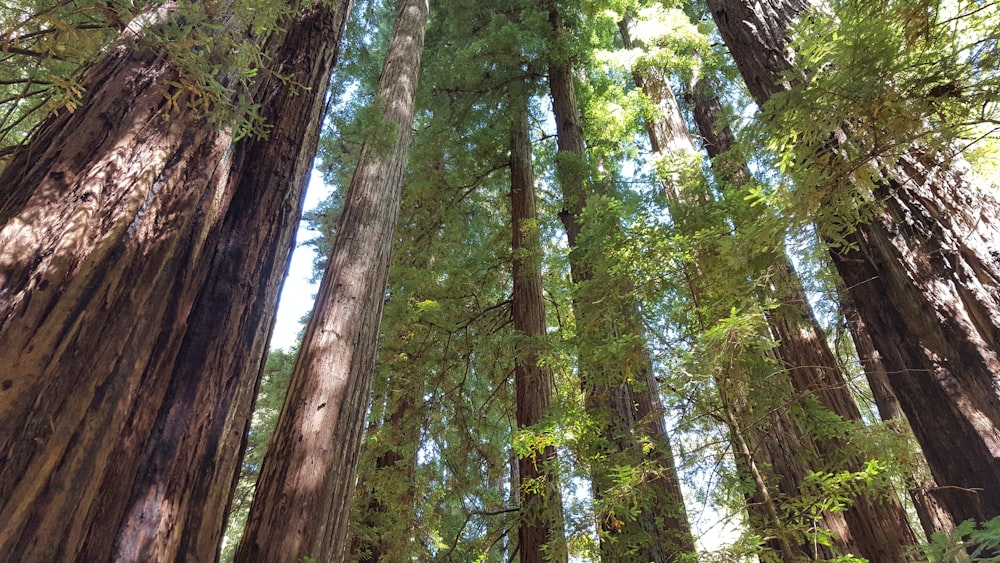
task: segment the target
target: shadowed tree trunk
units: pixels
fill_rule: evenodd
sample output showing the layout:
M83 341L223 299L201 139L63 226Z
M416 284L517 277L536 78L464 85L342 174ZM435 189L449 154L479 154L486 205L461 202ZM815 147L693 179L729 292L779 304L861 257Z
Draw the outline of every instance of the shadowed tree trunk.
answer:
M888 374L860 316L850 297L842 283L837 283L837 290L841 312L846 322L872 393L880 418L895 431L911 436L904 415L889 382ZM926 472L927 468L922 464L911 476L906 478L905 482L919 520L927 538L939 531L950 533L954 531L955 525L946 509L936 497L937 484Z
M383 128L391 129L389 145L381 151L372 137L364 143L350 186L316 304L305 333L281 413L263 465L257 490L236 556L236 561L275 561L310 557L320 561L341 560L344 550L365 413L368 403L393 241L409 144L428 6L426 0L404 0L399 3L396 22L375 96L382 105Z
M911 147L892 162L868 162L880 175L872 194L871 218L855 225L856 230L839 233L843 243L831 247L831 256L886 368L890 384L922 448L940 490L937 494L957 522L971 518L983 520L1000 515L1000 426L1000 396L996 380L1000 377L1000 266L995 249L1000 238L1000 202L995 192L973 184L963 161L923 147ZM781 75L793 67L785 29L810 3L799 0L764 0L749 5L733 0L709 0L711 12L753 96L762 106L772 95L792 87ZM822 220L842 220L854 224L850 217L837 218L835 213L824 213ZM829 238L835 226L818 223L819 231ZM853 178L845 175L841 189L851 189ZM843 132L830 131L834 138L844 138Z
M801 489L809 473L822 467L819 449L807 431L786 412L787 404L794 402L794 391L788 384L776 386L785 393L768 393L772 398L762 405L760 397L752 398L750 390L766 384L755 380L767 375L742 363L740 355L758 353L732 341L725 345L726 366L715 382L721 398L739 467L754 480L757 490L747 498L753 526L778 536L768 543L781 553L784 561L792 561L796 555L829 558L834 553L825 547L791 541L782 531L790 525L779 506L802 496ZM665 73L654 66L638 64L632 78L656 109L644 120L654 158L662 159L669 176L662 178L667 206L678 232L694 241L699 240L699 232L717 228L709 210L712 198L701 176L701 169L691 162L698 154ZM730 314L734 299L713 288L712 279L727 275L720 266L720 249L709 247L718 241L716 234L692 250L692 260L683 266L692 301L696 306L703 333ZM821 526L836 534L835 544L842 551L849 552L855 548L842 513L824 513ZM625 49L646 49L645 45L631 38L632 18L627 17L618 23ZM775 387L773 379L766 386Z
M160 371L154 378L165 377L170 383L132 489L125 517L118 526L115 557L124 560L206 559L218 550L225 517L238 474L254 398L266 356L281 284L287 269L302 208L302 199L315 156L328 82L338 51L350 4L345 1L334 4L319 2L306 7L285 33L269 42L272 61L259 88L262 114L271 126L266 140L243 140L235 145L232 160L233 201L223 222L221 234L208 240L212 251L206 254L202 265L209 273L187 321L187 331L176 358L157 365ZM109 491L127 481L111 472L105 482ZM288 84L295 84L292 96Z
M800 279L783 249L784 241L778 239L762 243L768 249L762 257L767 264L769 297L777 302L777 307L767 315L768 325L778 344L776 351L787 370L796 393L815 396L822 407L848 421L862 425L861 413L822 330L813 314ZM852 506L843 514L851 534L841 539L856 547L859 554L872 560L906 560L908 547L917 542L905 513L894 493L880 496L864 494L854 496ZM748 186L751 176L743 164L736 161L732 131L724 121L721 105L709 84L696 82L692 87L695 118L719 181L733 187ZM847 439L835 436L817 441L824 459L835 460L832 468L827 461L827 469L859 471L865 460ZM767 210L756 211L742 199L738 200L744 203L743 215L748 219ZM745 219L734 218L738 230Z
M555 56L549 62L549 81L557 132L557 177L563 193L563 209L560 213L570 249L571 276L575 285L574 307L580 334L580 374L588 410L600 426L600 436L610 450L619 452L627 464L634 466L646 465L656 467L640 492L644 497L637 517L604 512L598 514L601 538L602 558L609 561L676 561L681 555L695 551L672 452L663 418L664 412L649 350L645 345L638 309L630 299L631 285L627 280L615 279L599 271L577 242L582 229L580 222L587 198L583 132L570 63L565 57ZM595 498L599 504L610 491L613 481L608 469L597 463L591 470ZM611 342L632 342L629 357L602 360L594 355L593 348ZM557 4L551 1L544 4L556 42L563 41L564 30ZM642 441L648 438L655 447L643 452Z
M523 85L511 94L510 156L513 296L512 301L513 327L522 341L516 349L515 367L516 419L518 429L530 428L541 422L552 401L554 378L550 369L538 362L546 328L541 263L541 246L537 222L527 93ZM518 554L522 563L539 563L543 561L567 561L567 554L562 523L562 508L555 447L550 445L519 455L517 482L521 507Z
M291 97L287 85L263 79L253 87L272 128L271 141L245 141L230 149L230 133L205 123L189 112L163 119L165 95L178 76L166 57L139 39L115 48L87 77L88 94L76 112L55 117L4 171L0 199L4 247L0 262L0 362L9 367L0 415L3 431L0 506L6 524L0 536L0 553L5 560L213 558L216 553L254 389L298 215L299 195L313 155L323 93L339 40L341 14L330 10L325 21L303 17L290 24L312 35L273 37L265 47L276 63L270 70L296 74L304 85L316 84L319 92ZM136 19L172 17L169 3ZM289 57L311 41L314 59ZM245 177L247 161L254 163L254 177ZM295 66L304 60L314 61L311 67Z

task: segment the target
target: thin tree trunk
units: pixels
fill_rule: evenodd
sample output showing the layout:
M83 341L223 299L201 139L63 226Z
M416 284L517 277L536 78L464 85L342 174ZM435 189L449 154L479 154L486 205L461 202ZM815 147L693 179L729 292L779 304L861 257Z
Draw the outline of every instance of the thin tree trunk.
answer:
M784 561L793 561L794 553L827 558L834 554L824 547L793 544L783 531L790 524L778 516L777 503L767 487L774 486L786 501L801 497L801 488L808 474L822 467L818 448L811 436L784 411L794 399L794 390L786 385L778 385L787 392L769 401L779 403L772 407L752 408L760 399L751 400L749 390L765 384L742 366L737 354L752 353L737 345L727 350L728 364L716 381L739 464L754 480L757 490L749 499L751 510L761 512L750 519L778 536L771 544L780 551ZM644 119L653 155L675 161L671 177L663 178L667 207L679 232L695 240L702 230L716 227L706 209L712 198L700 176L700 170L688 171L689 160L697 151L666 76L660 68L645 68L632 71L636 84L654 105L656 113ZM693 260L684 266L693 303L697 303L702 332L720 321L731 311L731 299L721 297L726 302L714 305L709 302L720 298L718 290L709 291L712 277L719 275L719 249L697 248L692 252ZM855 549L842 514L824 513L822 527L835 533L836 546L845 553ZM631 39L631 18L627 17L618 23L625 49L645 49L644 45ZM766 428L748 427L747 420L753 421ZM765 385L774 388L773 377Z
M368 404L391 253L410 138L421 55L428 10L427 0L401 0L395 22L376 96L383 105L383 122L394 130L389 151L379 151L372 139L363 145L356 170L347 193L338 231L310 322L307 327L275 433L264 461L258 488L236 556L236 561L274 561L311 557L319 561L338 560L343 556L365 413Z
M361 520L352 522L350 560L378 562L402 560L410 555L411 529L416 492L415 477L421 425L417 419L420 409L418 390L421 386L412 382L404 375L389 380L397 391L390 392L387 401L391 414L385 419L380 430L389 447L381 451L374 460L374 472L371 476L370 482L392 484L382 489L373 488L363 477L359 479L358 494L362 495L355 500Z
M889 381L913 429L941 491L939 495L955 521L988 519L1000 515L1000 389L996 384L1000 373L1000 271L995 250L1000 237L1000 200L995 193L972 183L962 160L914 146L893 162L871 162L882 177L871 196L879 205L871 209L872 217L843 235L842 245L831 246L831 255L887 369ZM789 24L811 4L802 0L764 0L750 6L734 0L709 0L709 8L753 96L762 106L773 94L791 87L779 77L792 68L786 33ZM821 233L832 233L832 225L818 224Z
M570 63L565 59L556 57L549 61L549 80L557 131L557 177L563 192L563 209L560 213L570 248L571 277L578 290L574 299L578 327L582 327L580 369L588 409L602 427L601 436L612 447L626 456L631 464L651 463L658 469L643 493L648 496L635 520L626 515L599 514L602 556L606 560L677 561L683 554L695 551L671 448L663 420L664 413L649 351L641 342L643 337L636 305L620 295L630 292L628 280L614 279L597 271L577 242L581 229L580 218L586 204L584 139ZM638 342L630 358L600 361L591 350L592 345L627 340ZM595 498L600 502L609 491L612 481L605 468L595 466L592 470ZM556 3L549 1L546 5L551 27L557 40L564 30ZM641 442L643 433L655 446L649 453L643 452ZM601 311L601 306L612 306L614 311ZM622 292L615 296L616 285Z
M788 371L794 395L816 395L824 407L848 420L860 422L860 414L822 332L813 318L800 283L783 252L775 250L771 259L771 293L779 302L778 309L767 316L769 326L778 344L777 353ZM844 515L825 513L826 527L837 532L840 549L845 552L858 552L872 558L901 560L906 546L915 543L902 507L898 502L875 503L867 493L854 497L852 507ZM666 78L659 69L649 68L634 73L637 84L658 108L656 117L647 119L647 127L653 152L662 157L679 159L682 163L695 152L694 144ZM697 178L684 178L681 170L675 178L665 178L668 206L680 231L695 238L700 230L712 227L710 216L702 210L712 198L708 193L695 187L704 184ZM772 459L771 463L798 468L799 479L805 478L802 470L812 465L812 469L845 465L842 469L859 471L864 460L842 440L816 440L802 436L801 440L815 443L818 458L804 461L800 452L786 452L784 448L766 447L760 451L770 451L775 455L794 455L798 461ZM695 252L692 267L699 275L710 274L715 267L709 258L719 252ZM625 46L632 48L627 19L619 24ZM770 241L770 247L781 248L782 240ZM831 464L828 460L847 458L849 462ZM729 310L731 302L716 310L723 314ZM775 436L761 436L763 442L773 441ZM691 285L693 291L699 291L696 279ZM712 128L719 115L714 115L710 121ZM799 491L786 491L793 499ZM753 386L763 385L762 381L750 381ZM744 172L738 176L746 180L750 175ZM721 390L729 381L719 381ZM718 149L719 137L711 148ZM722 182L734 180L721 176ZM739 218L733 218L739 228Z
M783 249L783 241L779 239L763 243L771 250L765 254L768 270L769 297L777 302L777 308L767 314L768 325L778 345L776 351L788 371L793 386L798 394L815 396L824 408L846 420L862 424L861 414L823 332L813 314L801 282ZM873 560L906 560L908 550L916 541L904 510L893 492L877 501L875 495L863 494L854 496L852 506L843 514L851 535L840 539L855 547L861 555ZM746 185L750 178L749 172L739 163L732 161L733 135L722 119L721 105L707 84L695 83L692 87L696 121L705 139L708 153L719 165L716 170L719 180L732 186ZM833 467L849 471L859 471L865 461L853 446L844 438L833 437L816 442L824 459L839 459ZM750 216L755 212L741 199L744 203L743 215ZM735 218L738 230L743 220Z
M514 329L523 342L518 348L515 360L516 420L518 429L530 428L540 423L552 401L554 378L550 369L539 363L540 341L546 334L546 326L541 264L541 246L537 222L527 93L523 87L512 93L510 143L512 253L513 292L512 307ZM562 524L562 508L555 447L550 445L519 456L519 496L521 504L518 553L522 563L539 563L543 561L567 561L567 553Z

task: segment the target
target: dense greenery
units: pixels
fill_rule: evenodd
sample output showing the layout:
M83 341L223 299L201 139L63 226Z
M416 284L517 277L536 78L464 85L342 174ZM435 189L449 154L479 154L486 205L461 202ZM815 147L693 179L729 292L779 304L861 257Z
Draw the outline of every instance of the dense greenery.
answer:
M557 447L570 558L599 559L602 543L632 541L619 531L653 502L646 488L665 468L608 452L602 416L588 401L578 358L587 355L639 388L640 354L649 352L670 437L699 551L684 557L704 561L777 560L777 542L830 547L837 561L857 561L856 554L840 553L822 517L849 510L860 494L889 499L927 468L904 420L881 421L839 303L837 274L827 262L826 249L861 222L878 206L871 189L844 186L845 175L879 183L878 166L919 144L967 161L995 189L1000 183L1000 5L982 0L833 1L799 19L792 32L797 67L789 73L790 88L759 109L752 104L705 8L697 1L590 0L558 3L567 32L554 35L545 3L526 0L440 0L432 4L409 164L381 330L382 338L352 514L350 560L365 560L376 548L387 560L509 561L517 556L518 499L517 456L548 445ZM82 75L143 6L129 2L19 0L0 8L0 167L50 113L78 110ZM266 61L261 41L291 9L284 2L179 2L186 24L157 28L149 40L175 60L184 78L164 97L163 118L185 111L201 111L208 125L264 138L269 130L251 102L255 75ZM540 213L536 230L541 234L548 334L537 346L556 377L555 401L542 424L517 431L513 384L514 350L523 345L511 325L511 269L508 152L508 95L527 83ZM381 128L372 96L394 12L394 2L356 1L331 89L318 166L335 193L307 218L319 232L317 278L337 230L337 219L362 139ZM862 410L863 421L846 421L790 387L768 321L778 308L771 265L778 254L791 256L816 317ZM788 415L813 439L849 442L866 463L849 471L835 457L821 457L795 494L774 489L778 521L762 522L753 511L760 485L740 455L738 429L754 439L780 431L773 419ZM634 72L663 71L689 129L696 132L693 82L713 83L737 145L711 163L704 153L654 155L644 127L662 111L637 85ZM252 497L253 485L294 364L294 351L273 351L264 372L221 556L231 557ZM588 151L582 161L558 152L547 84L548 63L556 57L572 61ZM940 532L913 550L930 561L953 561L961 552L986 562L997 553L997 519ZM561 214L567 213L556 168L583 175L589 189L575 252L602 275L574 285ZM248 31L241 42L198 21L210 10L232 9ZM582 325L581 302L597 317L635 324L613 338ZM626 16L635 19L643 48L623 49L618 25ZM612 477L609 490L595 500L590 482L598 470ZM829 147L832 131L850 131L835 159ZM658 447L654 436L635 431L645 453ZM725 165L746 170L745 184L725 176ZM695 198L670 199L671 184Z

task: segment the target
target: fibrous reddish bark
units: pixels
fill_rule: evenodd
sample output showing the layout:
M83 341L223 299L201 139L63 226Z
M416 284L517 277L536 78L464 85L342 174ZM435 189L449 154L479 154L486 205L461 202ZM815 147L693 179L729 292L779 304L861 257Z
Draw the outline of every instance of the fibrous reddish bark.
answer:
M280 288L288 265L302 207L302 199L315 156L329 76L335 62L350 2L317 2L309 6L265 47L272 59L258 86L256 99L270 128L266 140L246 139L233 145L230 176L234 195L218 236L208 239L209 251L200 266L209 272L187 321L187 329L176 358L156 364L162 377L171 381L134 482L125 516L114 532L118 537L114 556L123 560L205 559L218 550L227 509L235 485L256 389L264 364ZM109 473L107 488L121 488L126 479Z
M86 80L87 93L78 110L50 119L36 138L9 163L0 177L0 362L4 367L2 399L0 403L0 517L6 523L0 531L0 560L63 560L79 556L96 512L119 498L106 499L98 485L113 471L134 475L137 459L154 422L156 411L131 412L136 405L162 402L169 381L145 376L154 367L153 351L166 357L177 353L204 272L191 268L209 251L205 240L217 230L231 196L223 157L229 145L230 133L207 126L192 115L163 119L164 97L178 74L164 55L140 42L118 46L93 69Z
M1000 262L995 251L1000 237L1000 200L994 192L975 184L961 159L926 147L903 148L890 162L878 157L864 164L879 176L867 210L871 215L848 232L835 233L843 238L831 247L831 255L887 369L889 381L924 452L940 490L938 494L956 521L972 518L982 520L1000 515L1000 424L1000 357ZM792 88L781 76L793 67L786 31L790 23L812 5L802 0L765 0L748 4L731 0L709 0L709 8L753 96L762 106L775 93ZM870 192L848 175L844 177L843 188ZM819 224L819 231L829 239L836 231L832 225ZM849 139L849 133L830 131L835 138ZM849 210L841 220L854 224ZM826 212L824 218L838 218Z
M338 226L337 235L291 378L286 398L262 468L257 490L236 555L236 561L275 561L310 557L320 561L339 560L345 549L350 503L354 489L364 418L368 404L391 253L409 145L428 5L426 0L402 0L399 5L396 22L376 94L383 106L382 121L393 128L390 149L383 154L371 139L363 145Z
M211 559L217 551L252 400L300 210L301 193L313 158L326 82L335 57L347 6L338 7L308 9L265 46L273 61L254 91L272 131L268 141L246 140L229 148L230 135L185 114L162 119L164 93L174 74L165 58L151 49L121 47L93 71L87 101L74 115L57 118L28 149L61 156L21 171L23 186L30 186L46 171L59 182L5 194L6 231L16 237L48 235L48 259L29 264L35 273L19 270L18 255L5 248L3 340L31 325L21 336L32 350L10 373L25 378L22 398L7 403L3 424L16 428L18 401L44 391L51 402L26 414L44 417L80 432L69 443L54 435L37 439L32 462L23 447L5 448L5 454L26 464L5 464L4 472L43 467L29 483L4 475L11 498L30 507L7 522L35 517L35 524L8 526L2 552L15 559L56 558L150 560ZM60 200L79 213L81 200L91 216L60 233L44 223L49 213L57 226L66 219ZM288 85L277 80L277 74L292 74L310 91L293 96ZM45 317L31 318L34 306L51 309ZM12 174L25 164L15 160L4 173ZM42 222L34 226L22 220L31 213ZM46 202L45 189L58 196Z
M865 325L845 288L838 282L837 290L841 313L845 319L870 388L880 418L895 431L908 437L912 436L899 403L892 390L886 370ZM935 496L937 485L928 473L925 465L921 460L920 465L911 475L904 477L904 483L912 500L915 511L927 538L938 532L953 533L955 526L950 514Z

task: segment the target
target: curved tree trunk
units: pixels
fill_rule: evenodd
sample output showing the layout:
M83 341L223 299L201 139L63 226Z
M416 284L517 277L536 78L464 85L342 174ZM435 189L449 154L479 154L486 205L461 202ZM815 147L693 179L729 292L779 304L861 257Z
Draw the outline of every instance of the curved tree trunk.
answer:
M895 162L871 162L882 177L871 199L880 203L870 219L844 235L844 243L830 250L832 257L887 369L890 383L914 431L941 491L938 495L956 521L988 519L1000 515L1000 425L1000 356L1000 266L995 249L1000 238L1000 197L971 182L963 161L917 147L904 152ZM810 4L801 0L765 0L748 5L734 0L709 0L709 8L753 96L762 106L773 94L791 87L778 78L792 67L785 29ZM819 225L821 232L832 226Z
M550 369L539 363L541 341L546 335L546 325L541 266L541 247L537 222L527 91L523 87L512 94L510 145L512 252L513 295L512 300L513 328L523 340L515 359L516 419L518 429L529 428L541 422L552 401L554 378ZM540 563L544 561L567 561L567 555L562 520L562 508L555 447L536 448L518 459L518 488L521 507L520 515L518 555L523 563Z
M420 62L428 10L427 0L401 0L396 21L376 95L383 105L382 121L393 129L389 151L380 151L371 138L364 144L347 194L337 233L315 307L305 333L277 426L265 457L257 490L236 555L236 561L278 561L310 557L318 561L340 560L346 547L346 534L365 414L368 404L391 253L409 147Z
M570 63L565 58L555 57L549 61L549 81L557 132L557 177L563 193L563 209L560 213L570 248L571 277L577 288L573 303L578 327L587 327L580 334L580 372L588 410L601 426L600 434L611 454L632 466L646 464L656 467L641 493L643 507L636 518L623 514L599 513L602 558L609 561L642 561L669 562L695 550L670 443L663 420L664 413L649 351L645 346L638 310L627 296L632 286L627 280L613 277L596 269L577 242L582 229L580 219L586 204L584 139ZM599 359L592 349L608 343L627 340L636 343L628 358ZM613 482L607 468L596 466L591 471L596 500L600 503L608 493ZM559 40L563 27L556 2L545 3L554 37ZM648 438L655 446L648 452L643 452L642 441Z

